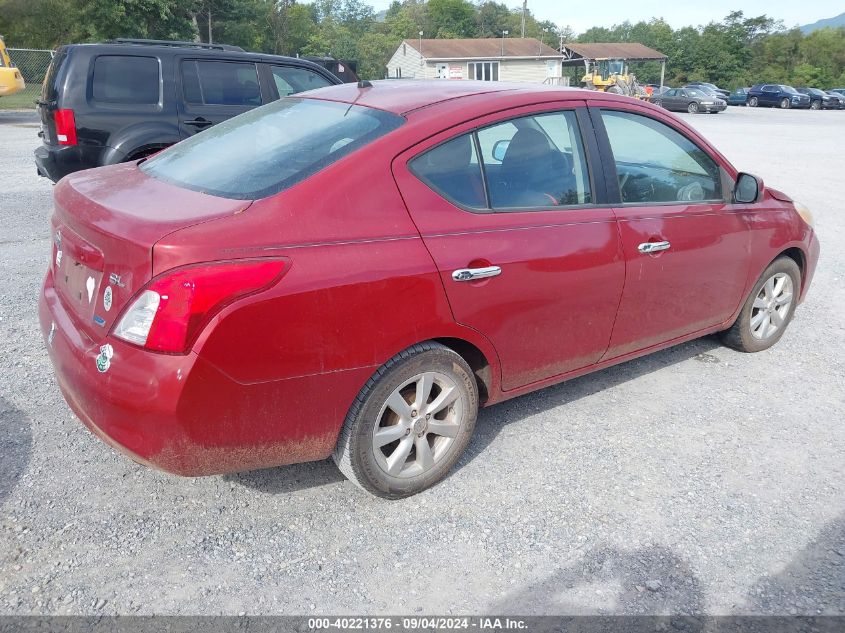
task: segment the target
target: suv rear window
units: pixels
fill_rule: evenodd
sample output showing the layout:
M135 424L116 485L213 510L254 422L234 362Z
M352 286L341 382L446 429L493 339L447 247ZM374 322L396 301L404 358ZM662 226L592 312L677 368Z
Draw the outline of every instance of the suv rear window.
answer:
M400 116L379 110L350 104L298 98L286 98L253 110L219 124L169 148L143 163L140 168L150 176L190 189L227 198L252 199L267 197L292 186L400 126L405 120Z
M58 96L58 88L57 84L59 76L59 72L67 57L67 53L63 50L59 50L54 55L50 64L42 85L42 100L46 102L55 101Z
M160 99L161 84L158 59L152 57L109 55L95 58L93 77L93 98L98 102L129 104L157 104Z

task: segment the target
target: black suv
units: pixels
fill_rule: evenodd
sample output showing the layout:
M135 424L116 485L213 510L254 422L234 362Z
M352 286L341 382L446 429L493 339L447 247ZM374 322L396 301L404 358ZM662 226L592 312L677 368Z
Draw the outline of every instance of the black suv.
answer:
M56 51L44 82L38 106L43 144L34 151L38 173L55 181L74 171L138 159L160 150L217 123L284 96L342 82L322 66L301 59L245 52L238 47L149 40L120 39L110 43L66 45Z

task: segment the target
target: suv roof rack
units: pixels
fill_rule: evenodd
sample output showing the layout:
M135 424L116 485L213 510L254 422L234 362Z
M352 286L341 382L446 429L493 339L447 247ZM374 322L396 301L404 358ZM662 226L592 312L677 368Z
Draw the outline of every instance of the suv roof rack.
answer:
M238 46L222 44L212 44L197 42L165 40L126 38L116 38L110 42L112 43L157 46L184 47L208 49L213 50L237 51L244 52L244 49Z

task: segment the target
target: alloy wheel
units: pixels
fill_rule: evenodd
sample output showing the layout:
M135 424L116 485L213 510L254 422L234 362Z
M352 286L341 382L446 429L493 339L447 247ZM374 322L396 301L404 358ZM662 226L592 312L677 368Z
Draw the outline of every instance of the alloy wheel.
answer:
M777 273L765 281L752 306L750 325L752 336L759 340L765 340L775 335L783 326L792 306L794 293L792 280L790 276L784 273Z
M400 478L415 477L429 471L448 454L464 423L461 391L451 377L439 372L424 372L413 377L395 389L382 407L373 431L372 448L378 465L387 475Z
M749 100L748 105L751 107L757 107L758 103L758 101L757 97L753 97Z
M783 98L780 103L780 107L783 109L787 109L790 107L790 103L788 98Z
M688 105L688 112L691 113L697 113L699 109L698 103L694 102L693 102Z

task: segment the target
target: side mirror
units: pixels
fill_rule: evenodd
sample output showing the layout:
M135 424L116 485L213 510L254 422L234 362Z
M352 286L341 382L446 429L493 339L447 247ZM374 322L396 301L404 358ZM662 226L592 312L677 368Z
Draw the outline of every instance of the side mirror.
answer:
M492 151L492 155L495 160L501 163L505 157L508 148L511 140L498 140L494 145Z
M735 203L752 203L757 202L763 191L764 185L763 181L760 177L747 173L741 172L738 175L734 189L733 196Z

